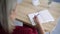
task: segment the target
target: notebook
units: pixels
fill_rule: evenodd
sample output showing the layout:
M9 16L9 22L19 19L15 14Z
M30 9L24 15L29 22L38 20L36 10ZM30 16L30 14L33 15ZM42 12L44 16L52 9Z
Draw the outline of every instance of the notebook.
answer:
M42 23L47 23L53 21L54 21L54 19L50 12L46 9L41 11L40 11L36 13L28 14L28 16L30 20L32 25L36 25L33 19L35 15L39 15L37 16L41 24Z

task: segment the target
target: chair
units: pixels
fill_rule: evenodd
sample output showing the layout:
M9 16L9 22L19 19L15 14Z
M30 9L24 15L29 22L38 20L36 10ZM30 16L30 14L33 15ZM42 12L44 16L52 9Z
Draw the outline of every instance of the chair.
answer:
M51 33L52 34L60 34L60 19L59 17L58 22L55 28Z

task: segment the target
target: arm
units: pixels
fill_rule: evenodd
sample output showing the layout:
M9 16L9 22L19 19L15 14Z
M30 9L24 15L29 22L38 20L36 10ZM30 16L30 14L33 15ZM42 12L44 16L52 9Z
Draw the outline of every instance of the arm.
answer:
M39 34L44 34L44 28L43 30L42 26L39 21L36 15L34 18L34 20L37 25L36 26L39 32Z

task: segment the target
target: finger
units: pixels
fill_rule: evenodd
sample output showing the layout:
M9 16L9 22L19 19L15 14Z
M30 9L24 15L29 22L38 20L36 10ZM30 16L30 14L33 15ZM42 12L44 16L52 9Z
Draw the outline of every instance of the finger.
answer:
M35 17L33 18L36 23L38 20L37 16L33 16Z
M36 19L38 17L36 16L35 15L33 19Z

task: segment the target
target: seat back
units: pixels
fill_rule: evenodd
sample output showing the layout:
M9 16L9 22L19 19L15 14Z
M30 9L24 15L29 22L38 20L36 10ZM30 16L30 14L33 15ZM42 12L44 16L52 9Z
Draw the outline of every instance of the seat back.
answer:
M54 34L60 34L60 18L58 18L58 22L55 28L51 33Z

